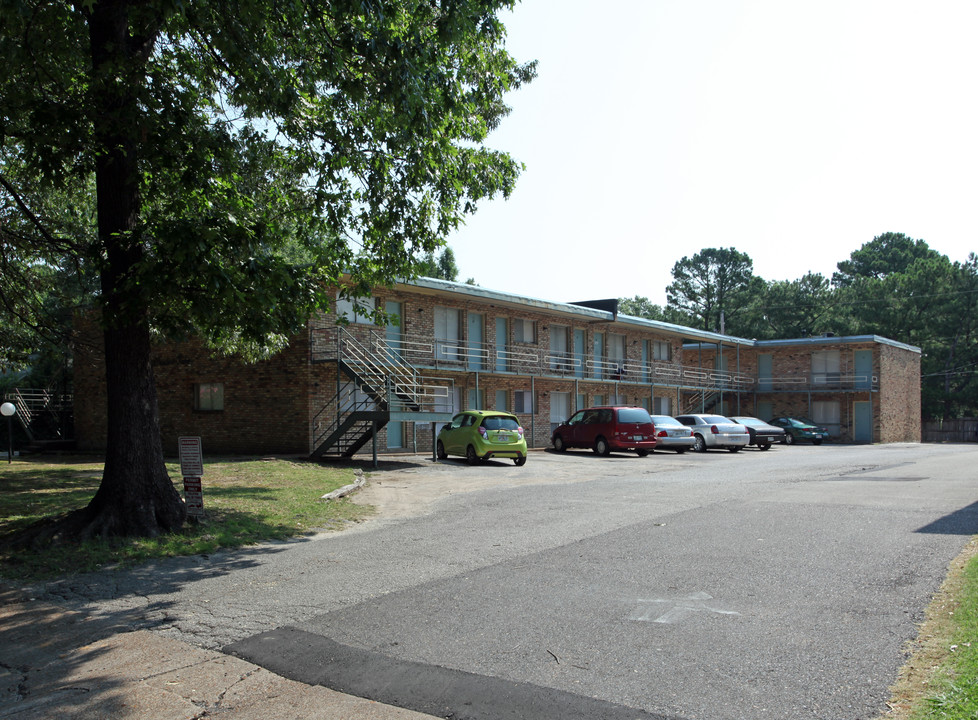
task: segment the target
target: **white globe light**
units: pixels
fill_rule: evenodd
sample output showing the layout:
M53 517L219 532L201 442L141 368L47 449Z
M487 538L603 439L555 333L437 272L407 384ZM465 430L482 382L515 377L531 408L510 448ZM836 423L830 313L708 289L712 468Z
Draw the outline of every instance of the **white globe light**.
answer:
M6 402L0 405L0 414L6 417L12 417L16 412L16 407L12 403Z

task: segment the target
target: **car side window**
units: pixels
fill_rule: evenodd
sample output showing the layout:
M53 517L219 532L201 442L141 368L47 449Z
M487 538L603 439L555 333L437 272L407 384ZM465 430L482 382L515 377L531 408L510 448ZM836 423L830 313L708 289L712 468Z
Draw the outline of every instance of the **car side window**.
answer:
M601 411L598 417L597 422L604 424L612 422L612 410L607 409Z
M684 425L689 426L693 425L694 424L692 420L692 418L684 417L680 417L676 419Z
M598 415L597 411L592 411L585 414L583 420L583 424L592 424L598 421L597 419Z
M567 422L568 425L572 425L581 423L584 415L584 411L579 411L572 416Z
M468 427L474 424L475 420L475 416L471 415L466 415L463 421L462 427Z
M462 424L466 416L462 415L457 415L452 421L451 425L451 429L457 429L462 426Z

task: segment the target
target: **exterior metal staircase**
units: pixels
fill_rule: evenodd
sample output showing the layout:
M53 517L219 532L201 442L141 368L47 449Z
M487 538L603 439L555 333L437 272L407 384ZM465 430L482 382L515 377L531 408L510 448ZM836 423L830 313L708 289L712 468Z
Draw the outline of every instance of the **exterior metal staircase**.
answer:
M351 457L376 436L379 431L391 421L446 421L452 419L451 404L453 385L450 380L427 377L401 357L399 350L378 333L370 331L365 339L359 339L346 328L336 327L334 352L330 353L337 364L337 393L315 416L312 458L335 457Z
M6 394L4 401L13 403L16 408L15 417L32 447L73 442L73 407L71 395L45 389L16 388Z
M714 408L719 400L721 393L719 390L704 390L696 392L689 396L683 409L683 414L701 414L709 412Z

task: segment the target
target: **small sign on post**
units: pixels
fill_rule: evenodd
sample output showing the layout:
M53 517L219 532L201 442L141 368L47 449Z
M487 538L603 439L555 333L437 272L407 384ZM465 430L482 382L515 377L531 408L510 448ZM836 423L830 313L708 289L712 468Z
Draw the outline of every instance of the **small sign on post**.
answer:
M181 471L183 478L185 502L189 517L203 518L204 514L202 495L202 485L203 465L201 443L200 437L178 437Z

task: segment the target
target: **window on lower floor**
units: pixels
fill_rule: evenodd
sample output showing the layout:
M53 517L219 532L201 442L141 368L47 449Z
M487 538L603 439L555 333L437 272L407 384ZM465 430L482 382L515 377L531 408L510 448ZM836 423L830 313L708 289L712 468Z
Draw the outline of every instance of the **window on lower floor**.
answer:
M816 424L825 426L831 436L837 436L841 434L841 403L838 401L814 401L812 408L813 415L812 419Z
M194 386L194 409L201 411L223 411L224 407L224 383L199 383Z
M519 413L533 413L532 391L518 390L514 392L514 412Z

